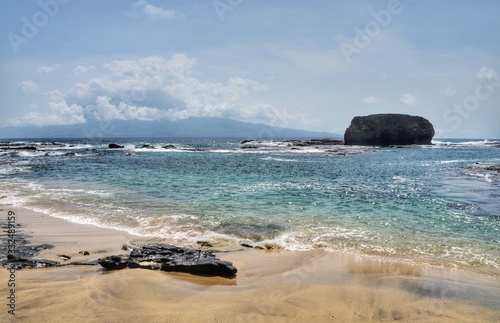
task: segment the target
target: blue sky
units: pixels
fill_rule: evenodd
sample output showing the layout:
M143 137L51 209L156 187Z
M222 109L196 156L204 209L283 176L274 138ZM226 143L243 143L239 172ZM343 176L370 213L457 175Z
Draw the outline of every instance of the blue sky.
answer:
M434 125L437 137L478 138L500 138L500 18L500 1L395 1L302 1L220 0L200 1L118 0L96 1L66 0L40 0L36 1L1 1L0 32L3 36L0 51L1 87L0 126L83 124L89 119L108 120L144 120L163 119L176 120L191 117L227 117L240 120L301 129L342 133L354 116L378 113L402 113L427 117Z

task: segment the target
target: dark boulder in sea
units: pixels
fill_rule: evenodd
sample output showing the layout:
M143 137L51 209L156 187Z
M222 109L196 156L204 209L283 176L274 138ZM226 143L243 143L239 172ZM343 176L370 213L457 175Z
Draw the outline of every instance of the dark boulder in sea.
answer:
M162 146L163 149L175 149L177 148L173 145L169 144L169 145Z
M402 114L376 114L365 116L357 116L353 118L350 125L346 130L344 136L344 141L346 145L362 145L377 146L426 144L430 144L435 132L432 124L425 118L418 116L413 116Z
M112 149L116 149L123 148L125 147L114 143L112 143L108 145L108 148Z
M118 255L106 257L98 259L98 263L103 267L109 270L121 269L126 267L133 268L139 268L172 272L182 272L200 275L231 277L235 275L237 270L230 262L221 260L217 258L209 251L204 251L178 247L171 245L166 244L154 246L145 246L141 248L134 248L129 255Z

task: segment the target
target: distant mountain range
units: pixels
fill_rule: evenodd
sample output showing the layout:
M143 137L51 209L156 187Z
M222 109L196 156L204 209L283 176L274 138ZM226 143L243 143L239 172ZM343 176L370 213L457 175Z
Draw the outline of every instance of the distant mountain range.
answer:
M0 138L107 138L130 137L232 137L258 139L289 138L342 138L344 135L277 127L265 125L220 118L190 118L185 120L173 121L162 120L158 121L125 121L121 120L103 121L91 120L84 124L59 126L27 127L8 127L0 128Z

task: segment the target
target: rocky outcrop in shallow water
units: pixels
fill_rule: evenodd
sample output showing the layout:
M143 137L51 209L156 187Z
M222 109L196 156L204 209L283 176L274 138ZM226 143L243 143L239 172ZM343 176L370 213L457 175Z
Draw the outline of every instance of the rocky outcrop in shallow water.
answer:
M491 165L484 167L485 170L492 171L497 171L495 172L500 173L500 164L495 164L497 165Z
M476 163L476 164L464 166L463 169L473 169L486 171L493 172L500 174L500 164L486 164Z
M312 139L308 140L296 139L284 140L283 142L292 147L297 146L305 147L308 146L315 146L336 145L343 145L344 142L342 140L332 139ZM246 145L241 148L251 148L255 147L258 148L258 146L247 146L249 145L257 145L262 143L262 141L249 139L248 140L244 140L239 144Z
M237 270L230 262L221 260L215 257L211 252L177 247L172 245L164 244L155 246L145 246L141 248L134 248L129 255L114 255L98 259L98 263L103 267L109 270L114 270L126 268L139 268L172 272L182 272L200 275L231 277L235 275Z
M0 150L30 150L34 151L38 149L37 148L33 146L30 146L18 144L13 144L11 145L2 143L1 145L0 143Z
M330 145L342 145L345 143L341 140L331 139L312 139L310 140L285 140L284 142L288 143L291 146L311 146Z
M344 135L344 141L346 145L361 145L378 146L401 145L415 145L430 144L435 132L432 124L426 119L422 117L402 114L373 114L375 115L361 116L354 117Z

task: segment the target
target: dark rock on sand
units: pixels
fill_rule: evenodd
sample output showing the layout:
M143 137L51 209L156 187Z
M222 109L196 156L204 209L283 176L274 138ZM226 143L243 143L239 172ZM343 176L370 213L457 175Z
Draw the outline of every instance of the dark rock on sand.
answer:
M57 261L42 259L35 259L35 257L39 255L40 251L53 248L54 246L49 244L31 245L29 240L30 236L24 232L24 229L18 225L18 229L16 230L15 245L14 249L12 250L8 248L9 242L9 236L6 234L0 234L0 266L9 266L9 268L15 268L16 270L20 270L24 268L35 268L56 267L68 265L97 265L97 261L91 262L74 262L63 264ZM8 228L7 223L5 220L0 219L0 227L4 230ZM66 260L70 259L70 256L63 255L59 255Z
M134 248L129 255L117 255L98 259L98 263L103 267L110 270L126 268L140 268L165 271L170 272L182 272L200 275L207 275L229 277L236 275L237 269L229 262L218 259L211 252L185 248L165 244L154 246L145 246L141 248Z
M199 244L201 248L202 247L209 247L207 248L213 247L213 245L207 241L197 241L197 244Z
M346 145L365 145L376 146L430 144L435 132L432 124L426 119L422 117L402 114L373 114L375 115L361 116L354 117L344 135L344 141Z
M9 259L8 263L9 263L11 268L15 268L19 270L23 268L38 268L53 267L60 266L60 263L56 261L49 260L43 259L39 259L27 258L12 256L13 257L9 257Z
M108 145L108 148L113 149L118 149L123 148L125 147L114 143L112 143Z
M9 236L6 234L0 234L0 266L9 266L9 268L14 268L18 270L25 268L39 268L59 266L65 266L60 263L61 262L43 259L35 259L36 256L39 255L40 251L53 248L54 246L49 244L31 245L29 240L30 236L24 232L24 230L19 224L16 232L14 249L9 249ZM4 230L8 229L7 222L0 218L0 227Z
M83 262L75 261L65 264L59 263L61 262L44 259L25 258L21 257L11 256L8 262L10 267L13 267L19 270L25 268L29 268L33 269L37 268L60 267L69 265L94 266L98 264L97 261Z
M32 246L30 248L33 250L39 251L44 250L46 250L54 248L54 245L46 244L42 244L38 245Z
M62 254L60 254L56 256L59 256L57 257L64 259L64 260L68 260L71 259L71 256Z
M123 245L121 249L122 250L128 251L132 251L133 249L133 247L127 245Z
M103 267L109 270L114 270L121 269L125 268L129 266L129 255L112 255L114 256L109 256L104 258L100 258L98 259L98 263Z
M98 265L97 259L92 261L87 262L73 261L71 262L66 265L75 266L94 266Z

